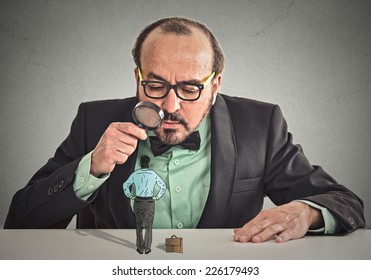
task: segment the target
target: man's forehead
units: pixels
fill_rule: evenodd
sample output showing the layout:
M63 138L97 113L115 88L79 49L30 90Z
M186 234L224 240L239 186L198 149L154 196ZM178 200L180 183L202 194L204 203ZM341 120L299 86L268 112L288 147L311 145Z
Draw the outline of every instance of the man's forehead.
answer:
M187 49L187 47L192 48L196 51L198 50L209 51L212 53L212 49L210 41L206 35L203 32L196 28L190 28L192 33L188 35L182 34L177 34L174 32L164 32L158 27L148 34L147 38L144 41L142 47L142 52L149 51L163 47L163 49L167 49L178 48L182 47Z
M183 65L183 67L212 68L213 60L213 50L210 42L206 35L199 30L195 29L192 29L193 32L189 35L180 35L173 33L165 33L158 29L153 30L145 40L142 47L141 54L141 61L142 67L155 66L168 66L171 64Z

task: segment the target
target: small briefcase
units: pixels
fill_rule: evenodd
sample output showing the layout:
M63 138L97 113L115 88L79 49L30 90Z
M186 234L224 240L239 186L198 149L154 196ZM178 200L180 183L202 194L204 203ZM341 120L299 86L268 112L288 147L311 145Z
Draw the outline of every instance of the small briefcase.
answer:
M172 252L179 253L183 253L183 241L181 237L176 237L178 236L174 235L170 237L172 238L166 238L165 242L166 248L166 252Z

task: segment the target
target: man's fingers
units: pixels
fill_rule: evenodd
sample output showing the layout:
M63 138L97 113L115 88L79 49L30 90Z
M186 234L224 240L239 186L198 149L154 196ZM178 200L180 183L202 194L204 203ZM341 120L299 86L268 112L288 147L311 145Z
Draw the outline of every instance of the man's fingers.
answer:
M146 131L143 129L132 123L126 123L119 122L111 124L114 127L119 131L125 134L131 135L138 139L143 140L145 140L147 137Z
M275 240L277 243L281 243L286 242L292 239L302 238L300 237L302 236L296 236L294 235L294 231L291 229L287 229L278 235L275 239Z
M238 234L240 234L242 232L242 228L234 228L233 230L235 235Z
M138 143L138 139L136 137L126 134L120 133L116 140L115 141L115 147L117 151L127 154L132 154L136 148Z
M261 213L252 220L243 226L242 228L234 229L234 235L235 233L234 240L237 241L242 242L246 242L251 241L252 238L263 231L274 222L270 220L269 216L267 216L265 211L262 211Z
M129 135L121 135L116 139L112 140L110 144L107 144L107 146L105 146L106 151L105 152L105 158L107 161L111 161L116 164L121 164L125 163L127 159L135 150L137 146L137 139Z
M258 243L266 241L272 239L272 238L286 229L284 225L282 224L275 224L269 226L263 231L256 235L251 238L251 241L255 243Z
M235 241L236 241L243 242L241 243L252 241L250 242L258 243L266 241L271 239L278 234L285 230L286 228L284 224L280 224L266 225L263 223L259 224L261 225L254 225L250 226L247 230L243 231L235 231Z
M117 152L112 155L112 159L115 165L116 164L123 164L127 161L128 157L132 154L128 152L116 151Z
M124 164L128 158L135 150L139 140L145 140L147 136L145 131L132 123L125 123L118 122L114 123L111 123L102 136L94 150L92 158L90 173L97 177L105 173L110 173L114 168L116 164Z

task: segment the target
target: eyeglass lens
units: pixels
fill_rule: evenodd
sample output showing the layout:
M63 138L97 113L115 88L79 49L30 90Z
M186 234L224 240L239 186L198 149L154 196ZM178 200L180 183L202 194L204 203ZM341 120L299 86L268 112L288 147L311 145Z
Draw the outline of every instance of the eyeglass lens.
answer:
M155 98L161 98L168 94L171 88L175 88L174 89L180 98L187 100L193 100L198 98L199 97L200 91L199 87L195 85L182 84L174 85L176 86L171 86L162 82L148 82L144 85L145 89L145 93L149 96Z

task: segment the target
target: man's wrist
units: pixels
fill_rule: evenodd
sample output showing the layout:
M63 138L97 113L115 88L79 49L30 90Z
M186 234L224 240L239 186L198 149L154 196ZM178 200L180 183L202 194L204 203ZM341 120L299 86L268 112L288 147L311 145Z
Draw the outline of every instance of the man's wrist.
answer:
M296 201L302 202L312 207L312 208L320 210L321 212L322 217L324 225L323 227L315 230L311 229L308 231L312 232L328 234L332 234L336 232L338 225L337 221L335 218L327 208L320 205L311 201L303 199L304 200L298 200Z
M102 174L99 178L89 172L90 168L91 158L92 151L82 158L80 162L76 171L76 178L73 185L75 193L77 197L83 200L87 200L93 192L97 189L106 181L110 174Z
M322 215L321 210L314 208L311 206L307 204L307 205L309 208L310 214L309 212L310 220L310 225L309 229L312 230L314 230L319 229L324 227L324 220Z
M95 151L91 152L91 156L89 157L91 157L90 168L89 173L94 176L94 177L99 178L103 175L103 173L98 171L98 169L97 171L93 162L94 152Z

